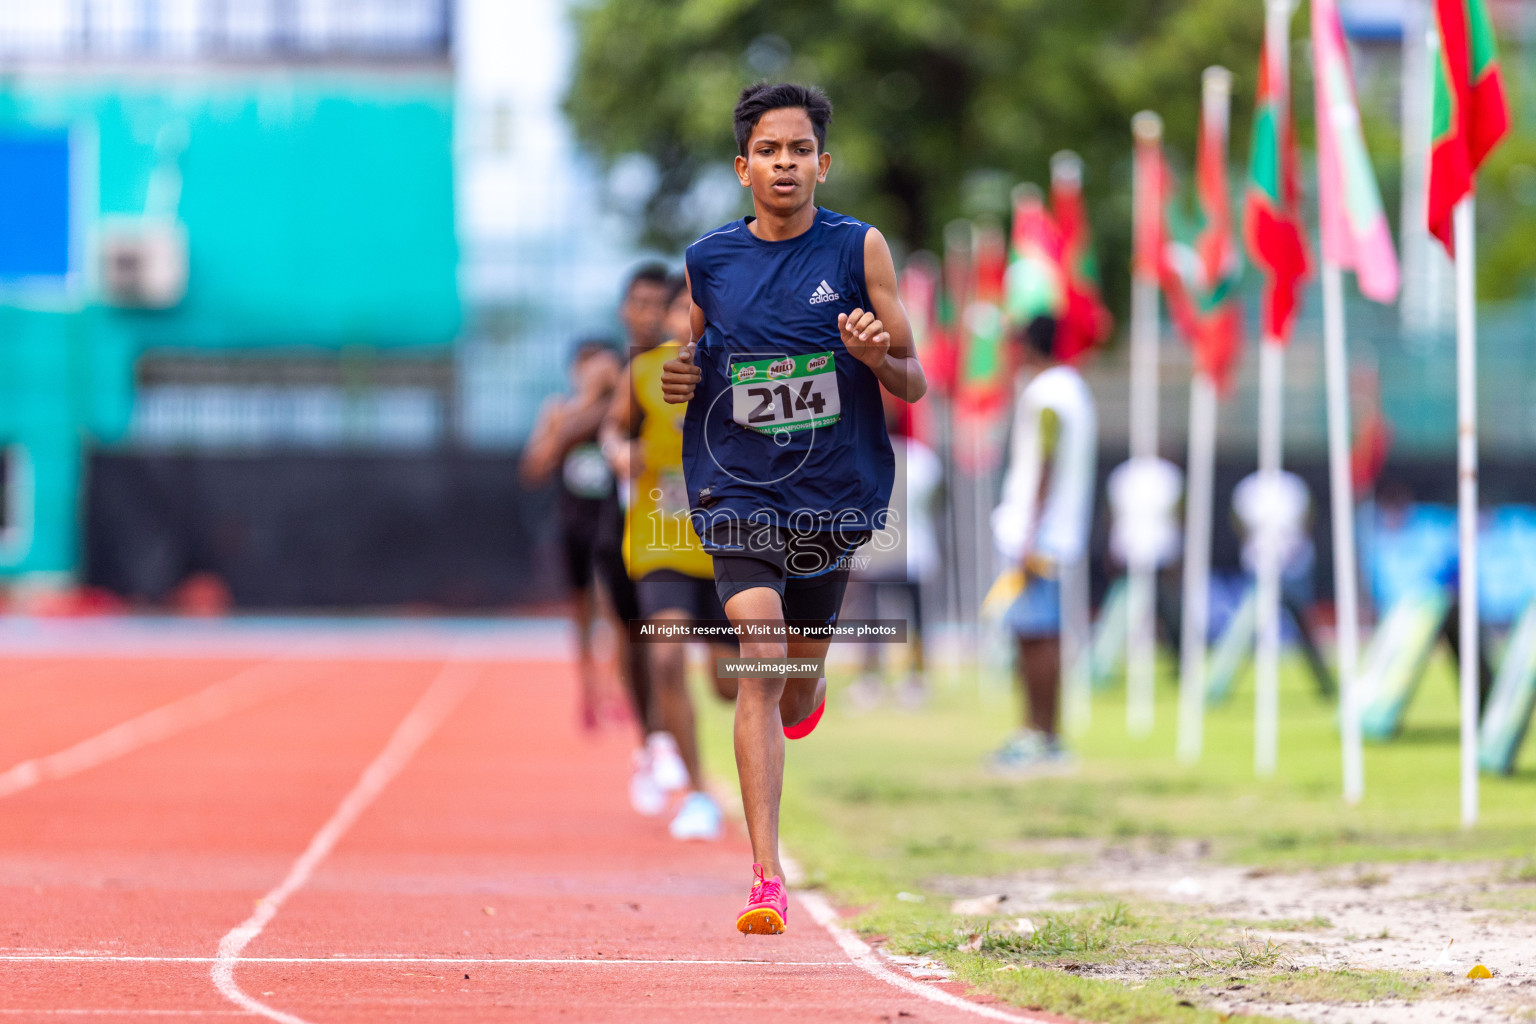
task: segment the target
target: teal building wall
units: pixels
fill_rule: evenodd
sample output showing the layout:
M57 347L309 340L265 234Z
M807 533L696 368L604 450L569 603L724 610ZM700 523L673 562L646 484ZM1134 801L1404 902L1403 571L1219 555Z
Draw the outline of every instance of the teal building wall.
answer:
M177 307L160 312L106 306L88 289L64 304L0 297L0 445L24 450L28 479L9 482L30 495L30 533L0 545L0 577L35 573L72 575L81 560L78 514L85 452L125 440L132 415L134 362L147 349L358 351L438 348L451 345L460 327L452 156L452 79L448 70L338 72L287 68L16 75L0 81L0 130L69 128L91 144L94 205L85 218L142 214L160 139L177 138L181 187L177 213L189 234L187 295Z

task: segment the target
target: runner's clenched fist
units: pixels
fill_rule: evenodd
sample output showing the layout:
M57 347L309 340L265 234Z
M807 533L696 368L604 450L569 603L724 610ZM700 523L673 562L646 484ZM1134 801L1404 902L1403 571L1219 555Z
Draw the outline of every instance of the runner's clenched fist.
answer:
M876 368L883 365L890 349L891 337L873 311L867 311L857 308L851 313L838 315L838 323L841 339L845 347L853 357L871 368Z
M693 363L695 342L680 346L677 356L663 364L662 389L666 402L673 404L684 404L690 401L703 372Z

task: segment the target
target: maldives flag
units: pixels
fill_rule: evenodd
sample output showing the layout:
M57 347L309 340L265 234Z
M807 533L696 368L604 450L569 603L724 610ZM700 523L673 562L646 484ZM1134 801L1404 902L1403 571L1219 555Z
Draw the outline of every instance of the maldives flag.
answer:
M1000 460L1002 439L998 428L1007 409L1013 366L1005 339L1004 299L1007 268L1007 248L1002 231L993 225L981 225L972 230L969 254L970 282L956 284L968 293L969 301L961 306L960 333L964 346L958 360L954 410L954 454L961 468L973 473L990 471Z
M919 351L930 387L947 397L953 396L958 370L957 366L961 332L960 312L966 299L970 275L969 240L969 224L964 224L964 240L959 239L961 223L951 225L945 234L946 243L942 259L935 271L937 278L934 285L929 335L927 347Z
M1144 115L1138 115L1132 124L1137 136L1133 154L1132 269L1134 277L1157 279L1161 273L1166 236L1166 216L1169 197L1173 194L1172 177L1162 150L1160 121L1154 121L1156 131L1144 132L1137 126Z
M958 366L957 393L962 402L961 414L985 420L995 417L1003 408L1009 384L1008 356L1005 347L1003 314L1004 284L1007 268L1007 254L1001 231L995 227L983 226L975 230L972 256L973 280L971 302L964 308L963 325L964 348Z
M1244 213L1244 232L1250 259L1264 270L1266 279L1262 323L1265 338L1287 343L1298 304L1299 285L1308 273L1308 259L1301 226L1296 148L1288 94L1289 83L1281 80L1282 55L1275 48L1289 45L1284 33L1266 33L1266 43L1259 70L1254 134Z
M1453 253L1452 212L1459 201L1474 190L1474 176L1481 163L1508 131L1509 117L1492 25L1483 0L1436 0L1436 20L1440 44L1434 68L1433 137L1429 174L1428 228Z
M913 255L904 266L898 282L899 296L909 321L914 345L918 353L925 358L932 347L939 314L938 306L939 274L936 262L929 253L920 252Z
M1162 285L1173 321L1191 345L1198 368L1225 389L1241 349L1241 308L1237 300L1241 261L1234 235L1227 174L1227 138L1225 120L1214 120L1203 111L1200 131L1196 178L1198 223L1191 231L1181 231L1176 209L1169 212L1170 235L1163 249ZM1169 194L1173 191L1171 174L1163 172Z
M1005 302L1008 322L1015 327L1022 328L1039 316L1061 317L1066 308L1066 283L1063 263L1064 241L1062 233L1046 208L1039 190L1032 184L1015 189L1011 230L1011 251L1005 279Z
M1375 301L1388 304L1396 299L1399 285L1399 269L1388 223L1362 136L1354 85L1336 0L1312 0L1312 39L1314 59L1321 237L1324 258L1334 265L1355 272L1361 293Z
M1052 159L1051 210L1060 239L1060 261L1064 298L1057 340L1057 353L1063 361L1074 362L1111 335L1114 324L1113 317L1102 301L1096 260L1093 252L1091 231L1081 190L1081 162L1075 154L1061 153Z

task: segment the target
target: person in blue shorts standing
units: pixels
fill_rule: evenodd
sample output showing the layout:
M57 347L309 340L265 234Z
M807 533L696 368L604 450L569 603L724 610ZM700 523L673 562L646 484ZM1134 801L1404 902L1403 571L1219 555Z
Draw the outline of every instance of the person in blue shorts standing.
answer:
M715 584L728 618L739 628L742 659L823 659L829 642L812 627L835 626L849 574L851 554L885 523L893 483L894 455L885 424L880 388L909 403L922 398L927 385L898 296L893 257L878 229L815 205L815 189L832 166L825 139L833 108L824 93L812 86L758 84L743 91L734 112L738 179L751 192L754 214L711 231L687 248L686 274L694 304L689 342L662 369L667 401L688 404L684 425L684 470L693 524L713 560ZM754 884L736 925L742 933L781 933L786 928L787 904L777 846L785 737L798 738L813 729L824 708L825 678L768 673L739 682L734 734L741 793L755 860ZM786 623L813 635L786 634ZM747 626L775 630L765 636Z
M1092 522L1097 452L1097 415L1091 392L1077 369L1057 358L1058 321L1052 316L1038 316L1014 336L1022 351L1022 384L1015 406L1009 466L1003 481L1002 499L991 519L998 552L1018 569L1022 588L1007 609L1003 621L1017 642L1016 673L1023 698L1024 726L987 760L992 772L1015 777L1072 770L1076 765L1059 740L1062 663L1062 577L1076 566L1083 567Z

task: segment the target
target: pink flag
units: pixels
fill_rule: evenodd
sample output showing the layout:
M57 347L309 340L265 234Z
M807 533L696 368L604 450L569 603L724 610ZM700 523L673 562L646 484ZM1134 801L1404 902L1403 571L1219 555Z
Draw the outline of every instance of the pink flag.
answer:
M1396 298L1399 286L1399 269L1390 231L1362 135L1354 87L1343 31L1335 0L1312 0L1312 39L1314 56L1321 233L1324 260L1356 273L1361 294L1375 301L1388 304Z

